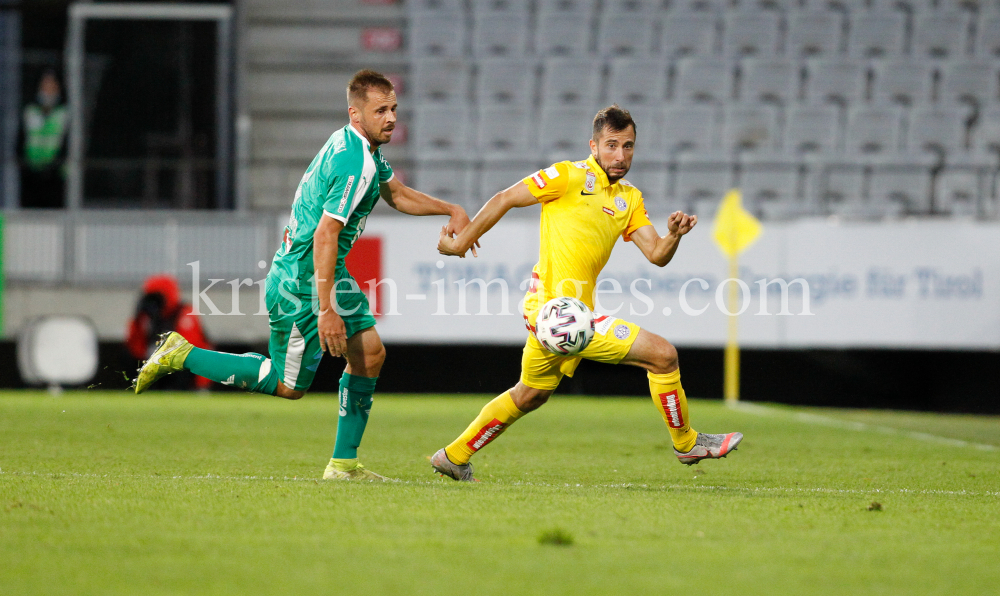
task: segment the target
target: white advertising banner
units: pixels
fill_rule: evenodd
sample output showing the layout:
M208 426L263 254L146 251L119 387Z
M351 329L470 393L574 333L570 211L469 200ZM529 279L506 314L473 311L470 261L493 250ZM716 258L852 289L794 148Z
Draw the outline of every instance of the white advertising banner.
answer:
M760 239L741 256L739 280L727 281L728 263L711 239L711 222L703 221L684 238L672 262L662 269L650 264L633 244L619 241L596 286L596 311L633 321L681 346L722 347L726 339L728 283L740 286L739 323L741 344L747 347L851 347L1000 349L1000 225L932 220L885 223L840 223L824 220L804 220L790 223L766 223ZM538 218L515 217L503 220L483 238L478 258L442 257L435 248L443 218L371 218L363 235L366 245L354 248L380 280L378 330L388 342L498 344L521 344L526 336L519 305L538 254ZM354 273L363 288L373 275ZM666 221L653 221L660 233L666 233Z

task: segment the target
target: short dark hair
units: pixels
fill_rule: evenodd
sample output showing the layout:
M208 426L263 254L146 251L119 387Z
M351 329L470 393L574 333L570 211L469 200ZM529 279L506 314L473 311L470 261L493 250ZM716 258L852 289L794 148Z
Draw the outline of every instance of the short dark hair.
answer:
M629 112L614 104L599 111L596 115L593 122L593 138L596 142L600 135L606 128L611 132L617 132L625 130L628 126L632 126L633 132L637 132L636 125Z
M372 89L376 89L387 94L395 90L391 81L382 74L373 70L367 69L363 69L354 74L347 87L347 96L348 104L351 105L358 101L364 102L367 98L368 91Z

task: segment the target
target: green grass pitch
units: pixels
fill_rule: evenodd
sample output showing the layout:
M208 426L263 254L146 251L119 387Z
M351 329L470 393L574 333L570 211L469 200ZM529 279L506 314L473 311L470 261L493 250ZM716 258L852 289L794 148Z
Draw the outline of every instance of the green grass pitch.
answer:
M694 427L708 432L743 431L746 441L732 457L688 468L675 461L664 423L648 399L554 397L547 406L520 421L475 458L480 484L460 484L433 475L426 458L460 432L489 396L377 396L361 457L370 468L400 480L390 484L352 484L318 481L332 448L338 409L334 397L312 395L298 402L231 394L202 397L185 394L67 393L55 398L43 393L0 393L0 592L6 596L46 594L296 594L418 595L567 594L890 595L999 593L1000 583L1000 418L772 407L732 409L711 401L691 400Z

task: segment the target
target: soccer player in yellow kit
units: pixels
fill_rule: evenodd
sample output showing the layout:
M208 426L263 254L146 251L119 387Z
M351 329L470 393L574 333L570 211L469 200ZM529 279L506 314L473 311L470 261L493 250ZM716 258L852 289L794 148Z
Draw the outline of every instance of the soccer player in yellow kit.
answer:
M686 397L680 381L677 351L667 340L624 320L595 313L595 334L589 345L576 357L559 356L546 350L532 333L539 308L552 298L567 295L577 297L593 309L593 294L597 278L619 237L634 243L651 263L663 268L672 258L682 237L696 225L698 218L678 211L669 216L667 236L660 237L647 216L641 192L624 179L632 160L637 129L629 113L615 104L598 112L594 120L590 157L585 161L562 161L540 171L493 196L464 230L455 237L443 229L437 246L442 254L461 257L512 208L542 203L539 263L535 266L523 309L526 325L530 332L523 351L521 381L486 405L465 431L452 443L434 454L430 460L435 470L456 480L474 481L470 458L522 416L546 403L564 375L572 376L581 358L646 368L652 398L669 428L676 456L682 463L693 464L703 459L726 457L743 439L742 433L710 434L696 432L690 425Z

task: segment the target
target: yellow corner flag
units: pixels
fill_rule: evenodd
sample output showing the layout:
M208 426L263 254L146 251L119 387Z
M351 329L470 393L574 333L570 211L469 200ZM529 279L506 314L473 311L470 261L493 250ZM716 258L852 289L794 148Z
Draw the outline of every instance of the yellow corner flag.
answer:
M729 258L729 279L739 279L738 256L758 238L762 231L761 223L750 213L743 208L741 193L738 189L731 189L724 197L717 212L714 224L713 235L722 252ZM739 400L739 386L740 358L738 336L737 315L729 314L728 335L725 351L724 378L724 396L727 403L731 405ZM728 313L738 313L739 285L730 281L727 305Z

